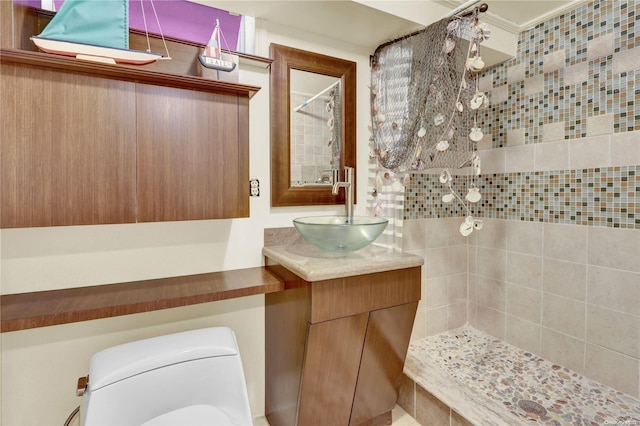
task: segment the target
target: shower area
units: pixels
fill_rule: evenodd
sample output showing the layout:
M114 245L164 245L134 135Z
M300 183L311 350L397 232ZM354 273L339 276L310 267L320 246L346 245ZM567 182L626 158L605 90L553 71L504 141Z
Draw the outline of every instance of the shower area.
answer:
M394 220L389 245L424 257L423 290L398 403L422 424L505 425L524 424L565 425L640 424L640 244L640 62L640 41L634 28L640 15L639 1L594 1L563 13L520 33L516 58L480 71L467 88L472 99L479 91L487 100L466 122L462 142L467 154L450 164L437 164L442 133L414 144L406 139L395 157L376 138L376 110L372 117L369 209ZM481 221L481 227L464 236L462 225L468 216ZM430 112L417 123L416 136L424 123L437 128L436 114ZM388 122L390 131L407 126L383 111L382 122ZM474 203L467 197L472 187L478 188L480 199ZM401 168L394 165L394 158L408 159ZM464 112L471 110L468 98L463 103ZM480 159L478 170L474 170L473 158ZM455 96L447 100L456 108Z

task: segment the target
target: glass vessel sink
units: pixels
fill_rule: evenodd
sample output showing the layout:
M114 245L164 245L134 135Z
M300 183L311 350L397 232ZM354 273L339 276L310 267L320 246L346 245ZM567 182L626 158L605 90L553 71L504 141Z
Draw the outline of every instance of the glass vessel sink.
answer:
M293 220L294 225L297 230L307 242L321 249L334 252L351 252L365 247L373 242L381 234L388 224L388 220L380 217L356 216L352 217L352 223L347 223L348 216L313 216L298 218Z

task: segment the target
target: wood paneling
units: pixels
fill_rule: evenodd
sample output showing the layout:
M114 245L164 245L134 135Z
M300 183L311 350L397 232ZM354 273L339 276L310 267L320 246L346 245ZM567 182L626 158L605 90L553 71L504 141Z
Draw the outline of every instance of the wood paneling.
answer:
M39 68L3 63L0 86L2 94L1 166L3 178L0 187L2 207L0 224L3 228L118 223L135 222L135 181L136 159L135 85L131 83Z
M0 1L0 48L13 48L13 10L14 6L12 1Z
M59 56L13 50L0 50L2 65L2 142L1 227L27 227L249 217L249 96L255 88L194 77L181 76L129 67L89 63ZM183 86L202 90L186 90ZM179 88L163 86L169 83Z
M240 217L249 217L248 151L248 121L238 119L241 114L248 116L248 99L231 95L208 93L139 84L137 92L137 106L138 130L137 134L138 164L138 222L210 219Z
M355 394L350 422L351 425L358 425L392 410L396 403L400 381L417 308L418 301L406 304L374 311L370 315Z
M272 426L340 425L377 426L391 424L391 410L395 404L400 380L421 290L421 267L417 267L315 282L307 282L267 257L267 268L281 279L287 291L266 295L266 407L267 419Z
M6 332L117 316L196 304L252 295L283 291L283 283L263 267L250 268L202 274L87 287L7 295L0 296L1 331Z
M368 313L364 313L330 321L309 325L308 337L304 360L304 365L301 384L299 408L297 421L297 425L312 425L317 424L343 426L348 424L358 373L363 342L367 325Z
M314 323L382 308L412 302L420 299L420 293L421 267L410 268L329 280L314 282L312 288L312 314L311 321Z
M265 349L265 363L267 367L265 373L266 390L265 395L265 413L270 425L296 425L296 420L305 344L310 313L310 287L300 286L295 288L265 295L265 339L267 343Z

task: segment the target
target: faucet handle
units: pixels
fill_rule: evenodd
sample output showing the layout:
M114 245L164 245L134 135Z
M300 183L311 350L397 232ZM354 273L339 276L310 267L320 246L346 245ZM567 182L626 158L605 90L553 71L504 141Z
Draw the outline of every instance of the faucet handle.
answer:
M333 182L334 184L340 181L340 169L336 168L335 169L331 169L333 180Z
M345 174L345 182L347 182L351 183L353 180L353 174L354 168L349 166L344 166Z

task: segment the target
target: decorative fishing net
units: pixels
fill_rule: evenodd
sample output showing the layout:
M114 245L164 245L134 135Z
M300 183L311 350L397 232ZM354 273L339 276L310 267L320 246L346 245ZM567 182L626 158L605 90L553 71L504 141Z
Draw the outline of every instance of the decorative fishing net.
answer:
M469 17L457 17L440 20L419 32L396 41L381 45L372 56L371 89L372 131L374 149L380 163L384 167L395 172L436 168L459 168L471 165L475 143L482 139L482 131L477 123L477 110L487 105L487 97L477 89L477 75L484 64L479 55L479 44L489 36L488 28L477 21L477 10Z

